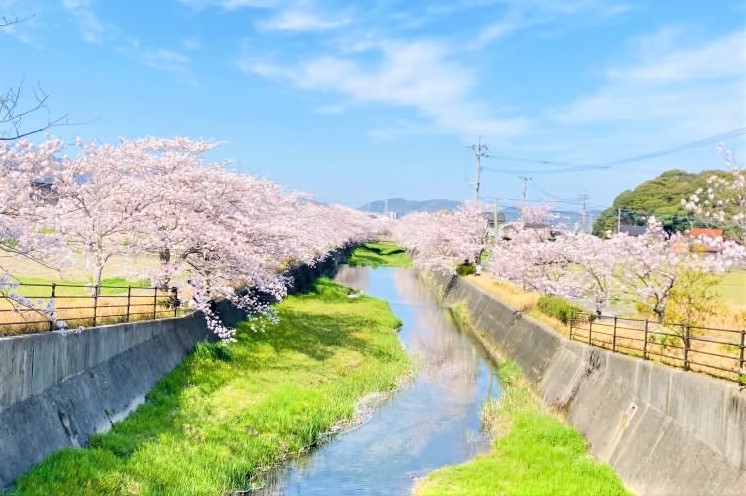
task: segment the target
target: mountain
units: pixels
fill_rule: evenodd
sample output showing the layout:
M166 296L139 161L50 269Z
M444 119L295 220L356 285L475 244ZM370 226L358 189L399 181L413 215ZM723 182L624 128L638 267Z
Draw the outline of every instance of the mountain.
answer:
M359 210L371 212L383 213L386 211L396 213L398 218L409 213L422 211L429 212L434 212L444 210L452 211L459 206L462 202L444 199L436 199L417 201L407 200L403 198L393 198L386 200L379 200L371 202L359 207Z

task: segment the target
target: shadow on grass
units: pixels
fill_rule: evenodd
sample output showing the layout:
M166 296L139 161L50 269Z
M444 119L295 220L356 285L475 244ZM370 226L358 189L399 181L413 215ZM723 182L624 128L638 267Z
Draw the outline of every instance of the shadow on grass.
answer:
M238 326L236 343L229 345L202 343L147 394L145 403L107 434L91 436L88 449L64 449L54 454L20 479L9 495L35 494L222 494L226 488L242 486L261 467L274 463L312 443L316 437L352 408L353 397L330 397L329 385L341 379L340 388L348 395L359 394L376 381L394 382L394 377L386 378L396 369L385 364L404 360L395 337L381 338L383 329L394 327L396 321L385 302L366 297L348 298L349 289L321 279L308 294L290 298L278 306L280 323L264 332L253 332L246 322ZM362 355L366 370L382 374L383 379L370 379L344 361L353 351ZM329 361L339 352L338 360Z
M349 266L366 266L377 267L381 266L400 267L411 267L411 259L406 253L404 249L392 243L380 242L368 242L357 248L353 251L346 262Z

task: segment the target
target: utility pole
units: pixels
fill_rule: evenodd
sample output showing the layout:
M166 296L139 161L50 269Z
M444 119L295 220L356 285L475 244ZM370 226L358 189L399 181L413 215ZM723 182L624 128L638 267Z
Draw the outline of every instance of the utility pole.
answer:
M582 219L581 224L582 228L582 232L585 233L587 232L586 218L587 214L587 201L589 197L587 194L581 194L580 196L580 200L582 203Z
M621 225L621 208L618 208L617 215L617 235L620 231Z
M481 161L482 157L488 157L487 151L488 149L487 145L481 143L481 136L479 136L477 144L472 144L471 147L475 154L476 166L476 200L479 204L480 196L480 189L481 167Z
M498 225L498 199L496 198L494 199L493 208L493 225L495 234L497 233Z
M519 176L519 180L520 179L524 181L523 198L523 203L524 207L526 206L527 202L527 187L528 183L533 178L524 176Z

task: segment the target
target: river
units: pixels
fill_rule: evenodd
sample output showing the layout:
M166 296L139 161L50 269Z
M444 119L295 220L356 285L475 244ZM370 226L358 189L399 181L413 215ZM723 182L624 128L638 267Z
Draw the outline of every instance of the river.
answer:
M415 377L383 403L362 426L342 433L326 444L277 471L260 494L270 496L355 495L408 495L417 479L440 467L465 461L490 447L488 436L482 431L480 413L486 400L502 393L492 365L480 344L472 337L459 329L446 309L442 308L410 269L352 267L341 266L336 279L340 283L360 289L369 295L387 300L403 324L399 336L404 347L414 358L417 364Z

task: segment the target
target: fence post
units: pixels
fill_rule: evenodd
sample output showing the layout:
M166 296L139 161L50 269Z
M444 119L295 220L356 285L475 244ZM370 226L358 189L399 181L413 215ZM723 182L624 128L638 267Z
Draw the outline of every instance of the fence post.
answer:
M93 327L96 327L97 323L97 310L99 291L99 286L95 284L94 289L94 297L93 295L94 300L93 311L94 309L93 316Z
M643 359L646 360L648 359L647 354L648 337L649 323L647 319L645 321L644 328L644 332L643 353Z
M588 344L591 345L592 345L592 330L593 320L591 319L589 319L589 331Z
M617 324L618 316L614 316L613 336L612 337L612 351L616 353L616 346L617 328Z
M689 356L690 342L689 338L690 328L688 324L683 326L682 325L685 337L684 342L684 370L689 371Z
M745 357L744 349L746 345L746 329L742 330L741 331L740 354L739 361L739 374L742 375L746 374L746 370Z
M128 286L127 299L127 309L126 322L130 322L130 317L131 297L131 289L132 289L131 285Z
M156 287L154 287L153 304L153 320L157 319L156 318L157 302L157 294L158 288Z
M177 315L178 305L179 300L178 295L178 289L175 285L173 288L174 303L173 301L174 311L174 317L178 316Z
M573 332L573 325L575 321L575 319L570 319L569 338L570 341L572 341Z
M50 300L53 300L56 296L56 283L52 283L51 287L51 291ZM50 317L49 322L49 330L52 331L54 330L54 324L52 319ZM56 308L56 302L55 304L55 310ZM55 312L56 314L56 309Z

